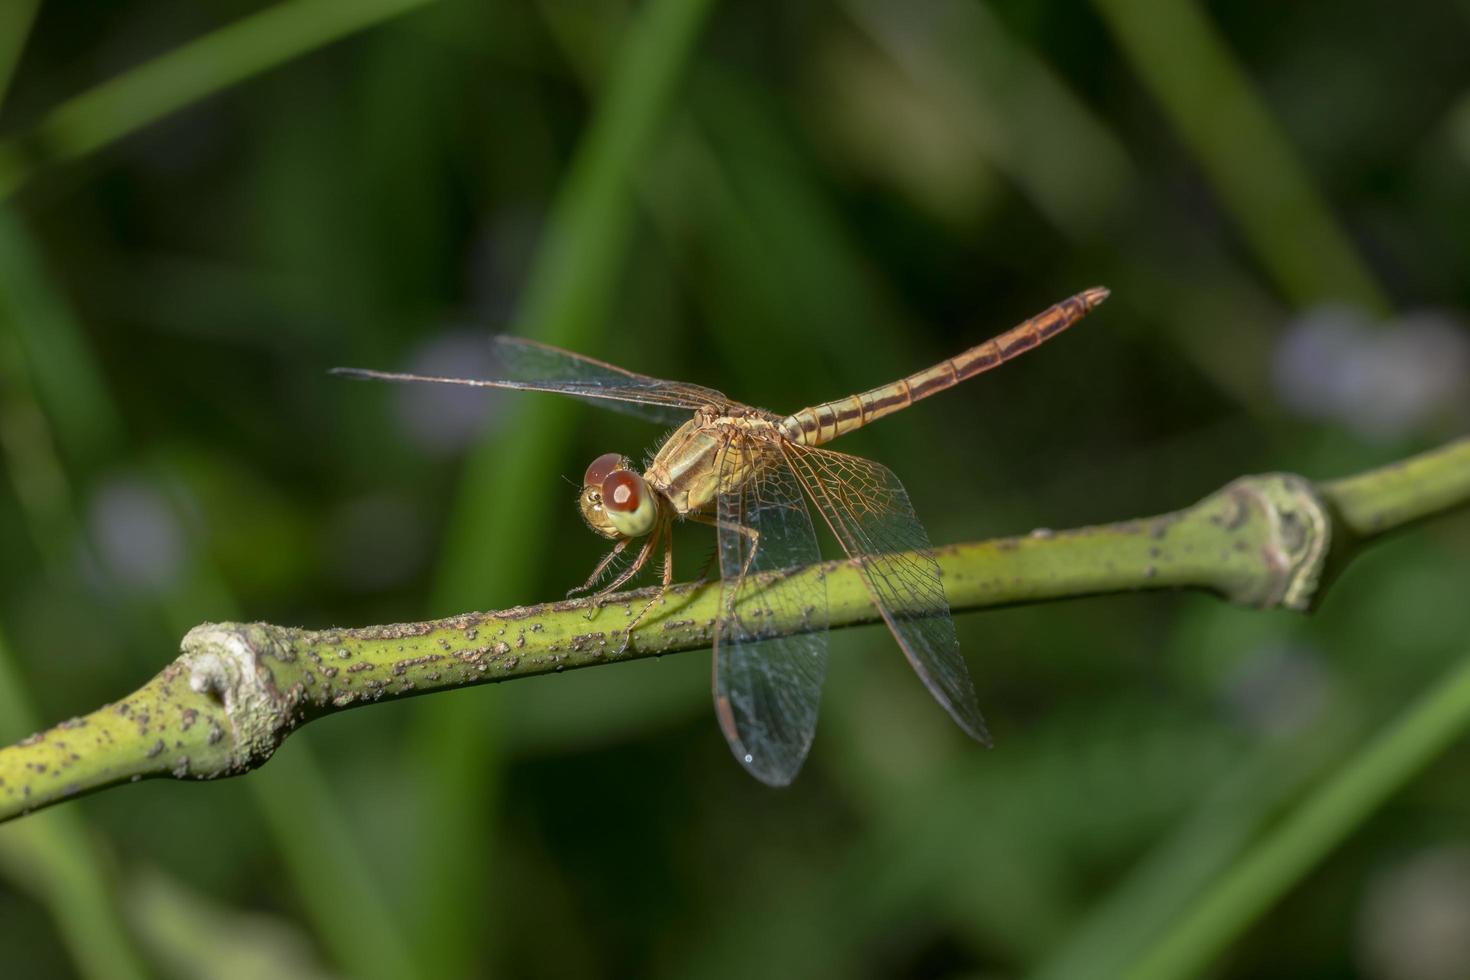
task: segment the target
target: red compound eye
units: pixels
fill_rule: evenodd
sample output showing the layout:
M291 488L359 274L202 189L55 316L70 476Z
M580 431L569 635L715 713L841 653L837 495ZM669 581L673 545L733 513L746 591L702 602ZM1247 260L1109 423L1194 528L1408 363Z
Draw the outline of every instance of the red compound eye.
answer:
M616 453L606 453L596 458L588 467L584 476L584 486L601 487L610 474L617 470L627 470L627 462L624 457Z
M624 513L631 513L639 509L643 496L643 480L636 474L626 469L618 469L610 473L603 482L602 487L603 505L609 510Z

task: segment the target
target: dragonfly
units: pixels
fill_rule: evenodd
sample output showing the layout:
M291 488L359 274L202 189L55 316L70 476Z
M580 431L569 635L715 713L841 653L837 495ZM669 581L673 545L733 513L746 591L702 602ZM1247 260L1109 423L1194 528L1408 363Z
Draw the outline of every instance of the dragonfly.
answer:
M713 633L713 692L717 721L735 757L754 776L772 787L789 784L802 766L814 737L828 653L826 590L822 576L788 576L779 588L761 586L762 574L808 566L822 560L810 511L815 510L857 569L882 619L925 687L965 733L986 745L989 737L959 645L935 552L900 480L876 461L823 448L824 444L1013 359L1073 325L1107 299L1108 289L1098 286L1075 294L1005 332L944 361L891 383L783 416L732 400L713 388L652 377L529 339L501 335L494 340L496 362L492 377L458 378L352 368L333 369L350 377L558 393L675 427L639 473L626 455L601 454L585 470L577 500L589 529L614 543L575 594L588 593L595 607L661 555L662 585L624 632L625 644L643 615L661 599L673 580L672 527L682 519L714 527L722 593ZM800 624L797 632L773 630L772 623Z

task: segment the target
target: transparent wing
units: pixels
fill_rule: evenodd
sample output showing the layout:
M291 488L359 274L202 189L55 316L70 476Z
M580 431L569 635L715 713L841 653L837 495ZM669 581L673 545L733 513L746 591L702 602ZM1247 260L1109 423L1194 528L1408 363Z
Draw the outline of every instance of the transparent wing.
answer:
M717 506L719 551L722 579L722 612L715 632L714 691L717 716L734 756L755 776L772 787L790 784L806 757L814 735L827 657L827 599L824 581L818 576L784 580L779 590L758 587L756 573L812 564L820 559L816 537L799 482L776 447L756 445L771 450L760 467L737 490L720 495ZM729 444L720 463L723 486L735 485L749 463L742 441ZM799 635L770 636L770 625L774 618L805 620L813 630Z
M457 378L351 368L334 368L331 373L352 377L396 381L419 381L485 387L552 392L597 402L613 409L664 424L684 423L693 411L709 404L722 408L733 404L720 392L697 385L662 380L622 369L607 363L524 338L501 336L492 339L494 362L490 378Z
M812 499L850 557L857 560L866 583L884 619L910 663L932 695L970 736L989 745L989 736L978 707L973 683L960 651L943 586L940 569L927 536L898 478L888 468L866 459L822 449L789 444L782 447Z

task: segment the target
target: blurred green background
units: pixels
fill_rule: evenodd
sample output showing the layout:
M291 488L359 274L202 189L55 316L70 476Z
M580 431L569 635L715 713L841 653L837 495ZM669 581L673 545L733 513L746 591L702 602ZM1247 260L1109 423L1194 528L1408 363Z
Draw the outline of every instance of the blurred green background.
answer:
M557 399L350 384L324 374L338 364L474 375L493 331L525 333L784 411L884 382L967 347L1085 286L1107 284L1115 297L1087 323L1039 353L843 441L898 472L937 543L1134 517L1187 505L1239 474L1281 468L1324 479L1393 460L1463 432L1470 409L1470 3L943 0L838 2L258 0L8 0L0 12L0 735L9 740L123 695L173 657L184 630L201 620L256 619L314 627L411 620L554 598L584 578L600 549L576 517L571 485L598 452L642 453L659 430ZM357 710L310 725L257 774L211 785L156 782L118 789L0 828L0 972L17 977L1159 976L1441 978L1470 976L1470 753L1456 744L1362 819L1310 820L1394 718L1462 660L1470 643L1470 523L1453 517L1401 535L1362 556L1312 617L1238 610L1197 594L1108 598L962 616L957 623L998 747L975 748L931 702L881 630L837 634L819 736L802 778L782 793L758 785L730 759L709 707L707 655L690 654ZM680 537L680 577L694 576L713 543L695 528Z

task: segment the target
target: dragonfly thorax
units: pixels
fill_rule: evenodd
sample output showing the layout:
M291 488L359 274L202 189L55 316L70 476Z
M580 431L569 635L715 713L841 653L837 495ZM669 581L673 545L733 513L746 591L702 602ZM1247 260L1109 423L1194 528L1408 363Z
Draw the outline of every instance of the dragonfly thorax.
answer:
M648 534L656 524L659 512L658 495L634 469L627 458L615 453L608 453L595 459L586 471L579 500L579 508L585 521L594 532L610 539L633 538Z

